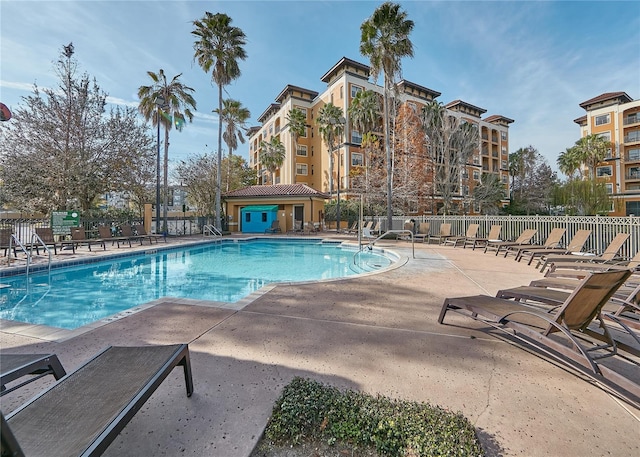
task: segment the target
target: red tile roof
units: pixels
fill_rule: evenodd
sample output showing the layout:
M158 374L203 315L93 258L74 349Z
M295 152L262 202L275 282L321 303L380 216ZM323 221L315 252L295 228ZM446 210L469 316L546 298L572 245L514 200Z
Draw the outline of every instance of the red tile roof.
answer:
M277 185L255 185L229 192L223 195L225 198L244 197L275 197L308 196L313 196L321 198L327 198L329 196L304 184L279 184Z
M586 109L589 105L591 105L595 103L602 102L610 100L621 99L622 103L626 103L634 100L630 97L624 92L610 92L608 93L604 93L598 96L584 102L580 103L579 106Z

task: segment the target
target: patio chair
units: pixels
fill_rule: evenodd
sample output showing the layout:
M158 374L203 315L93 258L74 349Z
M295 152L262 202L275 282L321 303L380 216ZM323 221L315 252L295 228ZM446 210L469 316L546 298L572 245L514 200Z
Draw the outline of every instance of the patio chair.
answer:
M303 221L299 220L294 220L294 224L293 229L288 231L288 233L301 234L303 233Z
M148 239L147 237L141 236L134 233L133 227L129 224L123 224L120 226L121 234L122 232L122 237L124 237L130 241L139 241L142 246L144 238ZM151 245L151 239L150 241L149 239L150 243Z
M558 248L566 231L566 228L553 228L544 242L540 245L511 246L507 247L505 253L505 258L509 252L515 251L515 259L513 260L519 261L522 255L526 252L531 252L540 249L549 249Z
M473 251L477 247L485 246L489 241L493 242L497 242L502 241L500 238L500 234L502 229L502 225L492 225L486 238L477 238L465 240L463 247L465 250L467 245L471 245Z
M530 245L533 238L536 235L537 231L536 229L525 229L518 238L514 241L487 241L484 252L485 253L489 250L495 250L497 256L503 249L505 250L509 247L515 246Z
M636 407L640 407L640 363L634 359L617 355L617 346L604 322L601 311L610 298L632 273L627 270L590 273L560 306L548 310L501 298L480 295L445 299L438 320L441 325L448 311L453 311L472 318L501 331L551 357L587 375L628 401ZM594 331L589 325L598 320L601 332Z
M157 243L160 238L163 238L166 243L167 241L166 236L161 234L149 234L147 233L143 224L134 224L134 228L136 235L144 239L148 239L151 245L154 239Z
M446 239L443 244L447 245L448 244L452 244L455 248L460 242L463 247L468 240L472 240L476 238L479 228L479 224L470 224L468 227L466 232L464 236L452 236Z
M118 249L120 247L120 243L127 243L131 248L131 238L117 236L113 236L111 227L105 226L99 226L98 228L100 239L105 243L111 240L111 245L117 244Z
M12 247L14 252L14 256L17 257L17 253L16 242L12 245L11 238L13 234L13 230L10 228L2 228L0 231L0 249L4 250L4 256L6 256L10 246Z
M423 243L428 239L430 232L430 223L428 222L421 222L419 223L418 224L418 229L416 233L414 235L414 240L417 241L422 241Z
M104 241L100 239L91 239L87 238L85 230L83 227L71 227L71 240L74 247L74 253L76 248L81 245L86 245L91 252L91 244L98 244L102 246L104 251L106 249L106 245Z
M276 233L281 232L280 223L279 225L279 220L275 219L277 220L272 221L272 223L270 227L265 230L265 233Z
M568 264L578 262L610 262L615 261L620 251L627 240L631 236L627 233L618 233L601 254L597 255L590 253L550 255L544 257L544 261L539 271L544 271L549 265Z
M66 373L56 354L14 354L0 353L0 396L5 395L29 383L48 375L53 375L56 380L58 380L67 374ZM23 382L6 388L6 385L27 375L31 375L31 377Z
M108 348L31 400L6 416L2 415L2 455L22 456L96 456L103 453L175 367L181 365L184 370L187 396L192 396L193 386L188 346L182 345L135 347L112 347ZM171 415L167 415L166 420L172 420Z
M46 247L52 247L56 256L58 248L62 249L66 246L70 246L74 254L75 252L75 242L67 240L62 240L56 241L53 233L53 229L49 227L37 227L35 230L36 233ZM43 246L37 243L33 246L36 248L36 252L39 256L39 249Z
M592 232L590 229L577 230L576 232L568 244L566 248L561 248L557 247L551 248L542 248L544 247L527 249L522 252L518 261L522 260L525 255L529 256L528 266L530 265L535 257L539 259L536 269L540 266L542 257L548 255L563 255L575 253L580 253L582 250Z
M438 244L443 244L444 241L452 236L451 233L451 223L444 223L440 225L440 229L438 234L430 235L429 234L427 242L429 243L433 239L438 241Z

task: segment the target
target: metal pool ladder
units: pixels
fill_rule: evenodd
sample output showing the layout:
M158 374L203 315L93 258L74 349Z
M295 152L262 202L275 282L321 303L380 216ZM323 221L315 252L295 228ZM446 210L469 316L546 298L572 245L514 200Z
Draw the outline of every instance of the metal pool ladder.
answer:
M217 229L214 225L210 224L205 224L203 227L203 236L212 235L215 237L222 237L223 235L221 231Z

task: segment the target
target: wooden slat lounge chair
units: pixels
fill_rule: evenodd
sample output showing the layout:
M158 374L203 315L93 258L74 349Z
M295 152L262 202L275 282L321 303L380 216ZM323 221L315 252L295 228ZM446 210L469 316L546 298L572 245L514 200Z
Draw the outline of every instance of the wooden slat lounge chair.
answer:
M433 239L438 241L438 244L443 244L444 241L451 237L451 223L444 223L440 225L439 234L429 235L427 242L429 242Z
M125 237L113 236L111 229L111 227L105 226L99 226L98 231L99 229L99 235L101 240L105 243L111 241L111 245L117 244L118 249L121 243L128 244L131 248L131 238Z
M565 264L579 262L608 262L615 261L620 251L627 240L631 236L627 233L618 233L603 252L599 255L577 254L553 255L544 256L544 261L540 269L543 272L550 264Z
M534 252L539 249L551 249L558 248L567 229L558 227L552 229L544 243L540 245L511 246L506 248L505 258L509 252L515 251L515 260L518 262L523 254L529 252Z
M84 227L71 227L71 240L74 247L74 253L76 248L82 245L86 245L91 252L91 245L96 244L101 245L106 250L106 245L104 241L100 239L91 239L87 238Z
M137 236L141 237L150 241L150 245L155 239L156 243L157 243L160 238L163 238L166 243L167 241L166 236L159 234L149 234L147 233L143 224L135 224L134 227L135 233L136 231Z
M533 238L536 235L537 231L536 229L525 229L518 238L514 241L496 241L498 242L489 241L486 243L484 252L486 253L489 250L495 250L496 256L503 250L505 250L509 247L513 246L517 246L530 245Z
M568 244L566 248L549 248L527 249L520 255L519 262L525 255L529 256L528 264L530 265L535 258L540 259L536 267L537 269L541 264L540 260L543 256L550 255L564 255L581 252L588 239L592 232L590 229L583 229L576 232Z
M452 236L446 239L443 244L447 245L448 244L452 244L455 248L459 242L461 246L464 246L468 240L472 242L477 236L479 228L479 224L470 224L467 229L465 235L461 236Z
M624 283L631 273L625 270L590 273L568 297L561 306L548 310L505 299L481 295L445 299L438 321L441 325L448 311L453 311L470 317L504 332L514 338L575 369L579 370L628 401L636 407L640 407L640 363L632 358L617 356L617 348L603 319L601 311L615 291ZM591 330L590 325L594 320L598 320L602 333ZM606 344L599 344L602 340L606 340Z
M188 346L182 345L135 347L110 347L7 416L2 418L2 430L3 456L6 448L7 455L41 457L96 456L102 454L173 369L179 365L184 368L187 396L192 396L193 386ZM171 414L166 418L171 421Z
M66 375L64 368L55 354L14 354L0 353L0 396L7 394L27 384L50 374L57 380ZM27 375L32 375L27 380L11 387L6 387L6 385Z
M502 229L502 225L492 225L486 238L475 238L471 240L466 240L463 247L464 249L468 245L472 246L472 250L475 250L475 247L480 247L485 246L489 242L497 242L502 241L500 238L500 234Z

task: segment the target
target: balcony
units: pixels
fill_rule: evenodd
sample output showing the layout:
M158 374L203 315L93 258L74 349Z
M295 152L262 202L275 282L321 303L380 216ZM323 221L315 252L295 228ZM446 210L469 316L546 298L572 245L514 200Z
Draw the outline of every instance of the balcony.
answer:
M640 149L630 149L625 155L625 162L635 162L640 161Z
M633 131L624 137L624 142L625 144L636 143L640 143L640 130L636 130L638 131Z
M634 113L634 114L627 116L623 119L623 125L626 126L634 124L640 123L640 117L639 113Z

